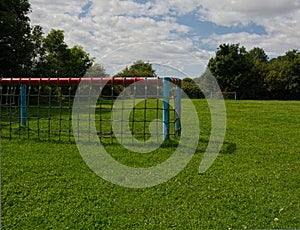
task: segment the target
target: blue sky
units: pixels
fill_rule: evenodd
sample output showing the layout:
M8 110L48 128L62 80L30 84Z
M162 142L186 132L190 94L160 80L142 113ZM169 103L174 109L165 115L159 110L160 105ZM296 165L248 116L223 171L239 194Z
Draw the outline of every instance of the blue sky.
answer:
M93 1L89 0L86 4L82 6L82 10L78 16L79 19L86 17L87 17L88 14L90 10L93 5Z
M256 47L262 47L270 57L275 57L293 49L299 49L300 25L300 0L222 0L165 0L161 1L155 0L150 1L140 0L69 0L65 1L57 0L29 0L32 7L32 12L30 16L32 24L40 24L47 35L51 28L64 30L66 42L71 46L80 45L92 56L96 58L96 62L104 66L109 74L113 75L136 60L140 59L153 63L159 75L177 75L181 77L198 77L204 71L208 61L213 55L221 43L239 43L249 49Z
M258 34L262 35L265 34L266 36L266 31L264 27L251 22L250 23L245 25L241 24L236 25L232 26L227 26L217 25L216 23L208 21L198 21L196 16L193 14L186 14L188 15L181 16L177 18L177 22L188 26L192 29L190 34L195 34L193 35L207 37L213 35L211 34L216 34L221 35L231 33L239 33L244 32L252 34Z

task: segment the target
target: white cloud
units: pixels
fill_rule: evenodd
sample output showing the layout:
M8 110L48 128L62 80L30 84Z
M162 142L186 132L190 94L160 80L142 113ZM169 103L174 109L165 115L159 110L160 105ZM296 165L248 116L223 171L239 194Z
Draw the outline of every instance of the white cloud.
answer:
M256 46L262 47L267 52L269 56L273 57L284 54L286 51L299 48L300 26L300 5L298 0L274 1L275 0L260 1L256 0L232 1L228 0L221 3L224 5L216 5L213 0L206 3L211 7L204 13L206 20L209 20L221 25L233 25L241 23L247 24L248 23L253 22L264 27L267 33L262 35L245 33L231 33L223 35L213 35L203 42L212 47L216 47L222 43L239 43L250 49ZM221 11L227 7L229 11Z
M143 15L147 6L142 4L140 4L130 1L125 1L111 0L109 1L93 1L92 10L91 8L91 13L93 16L114 15Z
M267 0L263 1L257 0L225 0L221 1L213 0L201 0L203 8L198 11L200 20L205 20L213 22L218 25L231 26L243 24L246 25L253 22L264 27L267 34L262 35L245 33L232 33L221 35L215 34L202 41L210 47L217 47L222 43L239 43L250 49L256 46L261 47L265 50L270 57L274 57L280 55L289 50L299 48L300 26L300 0Z
M278 55L288 50L299 47L298 42L300 35L300 8L299 0L267 0L263 1L253 0L225 0L221 1L213 0L179 0L149 1L143 4L128 0L121 1L117 0L95 0L83 18L78 18L88 1L74 0L63 1L53 0L30 0L33 12L30 16L33 24L38 24L42 26L47 34L51 28L64 29L66 42L71 46L79 44L88 52L96 58L96 62L103 62L110 67L113 62L116 68L112 72L124 65L128 65L137 59L141 59L175 67L181 70L189 72L192 76L199 76L204 69L212 53L198 48L197 44L203 44L215 50L221 43L239 43L250 49L255 46L263 47L271 55ZM246 24L253 22L264 27L267 33L263 35L244 33L232 33L221 35L214 34L205 39L198 35L193 34L193 38L188 36L191 29L188 25L182 25L177 22L177 16L192 14L197 14L200 20L204 20L227 26ZM110 53L110 57L100 58ZM111 52L117 49L119 53ZM190 26L195 26L197 22L195 22Z
M178 0L165 0L163 1L155 1L155 3L151 5L151 7L149 10L148 14L154 16L152 15L160 16L167 15L165 14L180 16L178 15L183 15L187 14L196 10L200 5L199 1L195 0L184 0L186 1Z
M161 2L154 3L140 4L130 1L94 1L89 13L84 18L78 19L81 9L86 3L78 4L78 1L68 1L66 5L56 7L55 3L46 1L49 11L45 10L41 2L32 1L34 22L39 22L48 32L50 28L55 28L64 29L66 40L69 45L81 44L91 55L96 57L98 62L102 62L112 74L117 72L134 61L140 59L158 64L173 66L184 69L183 62L191 63L186 58L186 54L173 47L166 45L162 45L162 42L171 41L176 41L177 45L192 52L193 50L193 44L191 40L181 36L189 31L188 27L175 22L172 17L163 17L154 19L152 16L158 16L170 10L169 4L165 4ZM205 65L199 64L194 71L196 76L201 74ZM42 13L45 17L39 17ZM173 1L173 5L177 2ZM65 12L73 12L67 14ZM188 71L190 69L184 68ZM102 57L108 54L108 56Z
M239 24L239 23L246 24L252 21L259 23L259 21L266 18L270 19L274 17L283 16L299 11L300 7L299 0L263 0L265 1L257 0L224 0L220 1L216 0L200 0L203 7L199 10L199 15L200 19L205 20L211 21L219 25L224 25L229 26Z

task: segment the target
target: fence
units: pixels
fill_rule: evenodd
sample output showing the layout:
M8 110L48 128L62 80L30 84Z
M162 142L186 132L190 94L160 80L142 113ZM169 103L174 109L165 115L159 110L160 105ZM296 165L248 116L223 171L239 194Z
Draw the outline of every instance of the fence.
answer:
M169 140L180 136L181 128L180 122L181 96L181 80L174 78L133 78L0 78L0 134L2 138L19 138L45 140L72 141L77 137L73 129L72 122L85 122L87 127L77 132L92 132L95 128L100 140L108 139L112 143L117 135L126 138L131 138L133 143L136 140L146 140L156 135L157 139ZM75 111L80 111L81 116L76 115ZM91 104L92 100L97 103ZM92 123L96 127L91 127ZM81 108L77 108L79 104Z

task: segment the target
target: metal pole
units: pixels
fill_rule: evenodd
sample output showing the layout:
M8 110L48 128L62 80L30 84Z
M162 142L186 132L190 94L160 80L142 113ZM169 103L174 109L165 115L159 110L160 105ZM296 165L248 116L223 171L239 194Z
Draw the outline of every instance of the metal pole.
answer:
M20 87L20 117L21 115L20 120L22 125L25 126L26 126L26 112L27 114L26 107L26 85L22 84Z
M176 90L175 107L175 134L177 137L181 135L181 120L180 122L181 116L181 80L179 84L179 85L176 86Z
M169 92L170 82L170 78L163 78L163 139L164 141L168 141L170 138L169 133L170 129L169 120L169 98L170 94Z

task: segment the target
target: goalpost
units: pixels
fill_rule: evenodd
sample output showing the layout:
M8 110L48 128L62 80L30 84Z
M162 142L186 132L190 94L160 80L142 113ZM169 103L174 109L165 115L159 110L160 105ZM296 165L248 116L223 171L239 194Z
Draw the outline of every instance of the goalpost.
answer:
M94 113L96 130L100 140L108 139L111 143L114 141L116 134L123 136L130 136L132 140L137 139L146 141L151 135L155 135L159 139L167 140L174 139L180 136L181 130L180 118L181 114L181 80L176 78L149 78L132 77L128 78L0 78L0 136L6 138L20 138L46 140L70 141L74 140L72 125L72 110L76 92L82 93L78 99L94 96L95 92L99 92L96 105L91 105L92 109L88 111L84 115L88 121L90 118L90 111ZM156 128L154 132L149 125L154 121L156 124ZM130 127L130 132L122 129L127 123ZM116 124L122 128L116 131L112 129ZM86 130L79 130L83 132L90 132L89 124ZM116 101L120 101L119 106L114 106ZM126 113L130 117L123 117ZM114 115L114 111L118 116Z
M237 100L237 93L235 92L222 92L218 91L220 92L210 92L210 99L220 99L231 100L229 99L233 100Z

